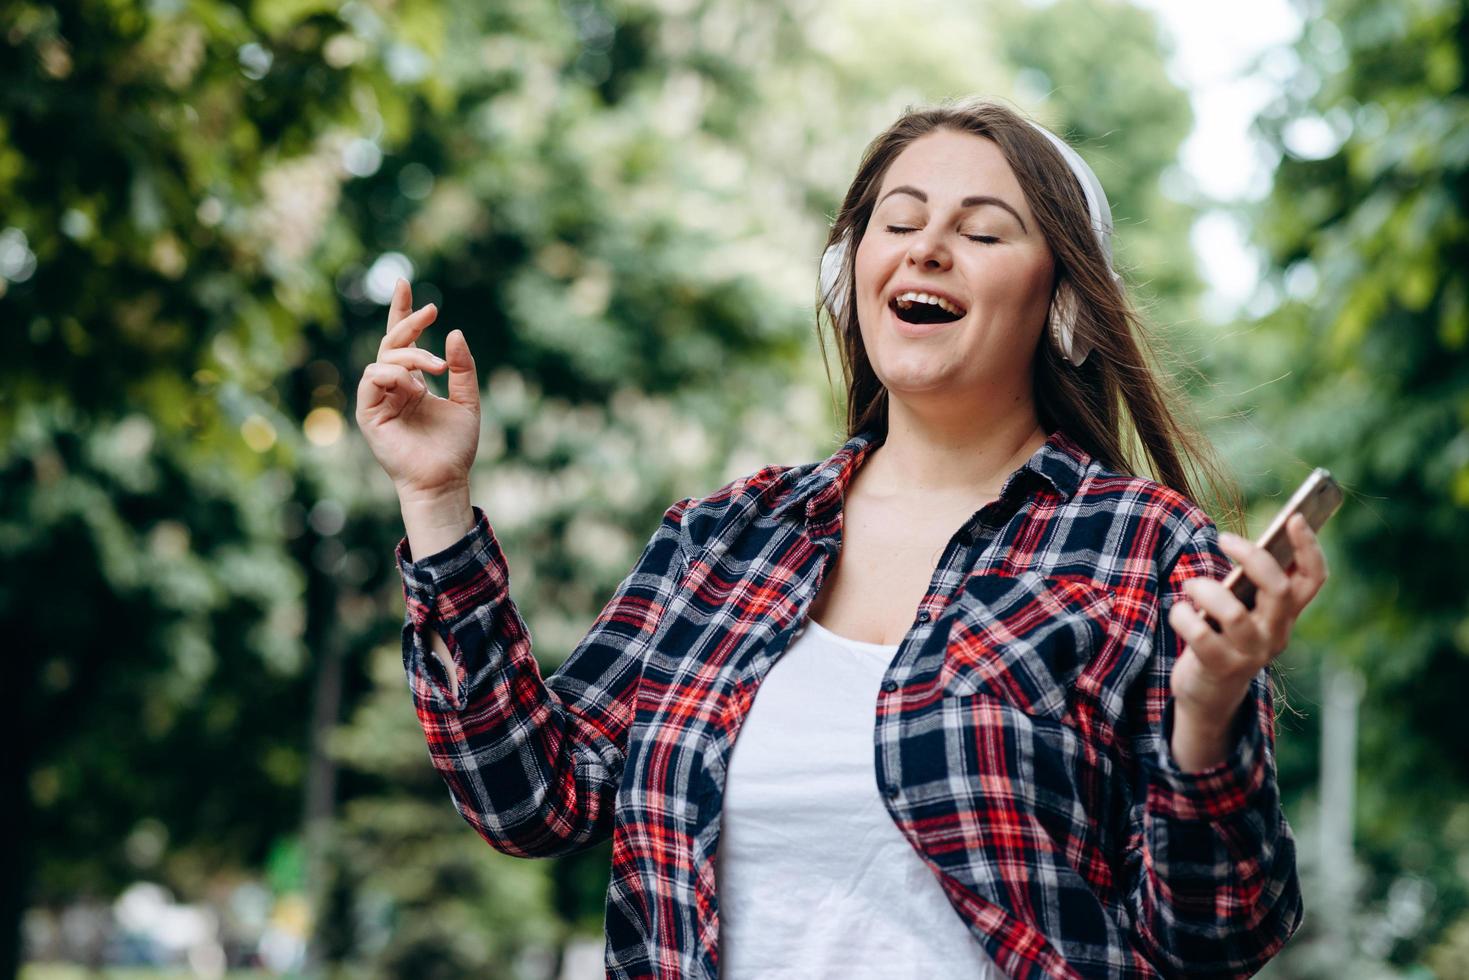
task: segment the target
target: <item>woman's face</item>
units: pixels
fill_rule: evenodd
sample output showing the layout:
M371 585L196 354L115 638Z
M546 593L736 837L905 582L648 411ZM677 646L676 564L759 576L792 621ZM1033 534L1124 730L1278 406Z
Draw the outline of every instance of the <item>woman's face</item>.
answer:
M1028 397L1031 363L1048 310L1054 261L1010 167L993 140L941 128L914 141L894 160L883 179L877 203L855 257L856 299L861 333L869 359L891 397L965 402L995 397L998 389L1023 385ZM898 298L910 292L942 295L963 314L950 322L909 325L900 315ZM952 312L914 302L910 318L934 321L952 318Z

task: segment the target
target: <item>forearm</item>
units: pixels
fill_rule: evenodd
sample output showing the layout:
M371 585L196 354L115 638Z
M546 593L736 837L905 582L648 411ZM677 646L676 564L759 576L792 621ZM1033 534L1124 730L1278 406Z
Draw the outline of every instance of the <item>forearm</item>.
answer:
M1168 757L1155 760L1142 817L1143 845L1147 850L1132 899L1138 928L1155 961L1192 974L1247 976L1269 959L1298 927L1302 912L1293 836L1281 810L1271 750L1268 687L1255 684L1228 732L1225 751L1212 765L1189 771L1171 748L1177 744L1188 751L1197 746L1194 734L1180 731L1184 716L1173 701L1163 728L1168 736ZM1206 730L1200 740L1213 738Z
M1179 697L1174 681L1188 649L1169 612L1187 597L1186 582L1201 576L1218 581L1227 577L1231 563L1218 544L1215 524L1206 520L1181 534L1181 547L1166 549L1159 573L1160 599L1154 658L1139 701L1140 721L1132 743L1135 758L1148 770L1132 809L1137 850L1129 855L1129 903L1134 931L1140 944L1168 975L1247 977L1259 969L1297 930L1303 915L1293 835L1281 808L1273 754L1274 733L1270 677L1265 670L1257 673L1232 713Z
M1227 718L1221 723L1215 719L1203 718L1179 701L1175 706L1173 729L1169 746L1172 756L1181 771L1189 773L1198 772L1218 765L1226 760L1231 746L1230 732L1234 724L1234 717Z
M519 856L551 856L575 850L610 832L611 805L620 772L621 750L606 734L611 728L604 720L589 725L583 716L595 713L595 706L583 704L575 711L547 682L531 650L530 634L509 593L509 569L502 550L482 512L471 509L471 527L441 550L415 559L410 540L401 541L397 554L405 585L404 663L415 708L426 737L430 760L448 785L457 810L486 841L503 852ZM622 673L595 689L612 700L623 696L637 664L629 661ZM595 666L605 667L610 660L601 649L591 657ZM429 523L412 527L440 527L439 518L429 514ZM409 521L425 515L412 510ZM434 646L445 652L429 656Z
M418 561L442 551L465 536L474 527L474 516L470 502L468 484L422 496L400 494L400 508L413 560Z
M400 509L413 560L436 554L463 538L473 528L474 520L468 486L464 485L429 496L400 496ZM431 651L443 665L450 681L451 694L457 697L457 678L451 655L444 640L437 631L431 630L429 637Z

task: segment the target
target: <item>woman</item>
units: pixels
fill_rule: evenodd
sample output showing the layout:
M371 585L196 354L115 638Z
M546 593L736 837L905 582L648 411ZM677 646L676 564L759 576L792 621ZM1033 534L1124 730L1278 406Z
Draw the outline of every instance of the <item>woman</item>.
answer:
M823 462L762 468L706 496L675 502L593 627L555 674L542 678L508 587L508 566L485 513L470 505L467 484L478 433L478 380L462 332L447 335L447 365L412 343L436 316L432 305L416 312L401 282L380 352L359 385L358 422L399 492L407 535L397 548L408 613L403 633L405 666L432 757L461 815L496 849L523 857L565 854L612 836L614 861L606 911L606 973L618 977L1137 977L1251 974L1280 949L1302 920L1293 838L1276 793L1269 664L1327 575L1323 557L1304 520L1289 525L1298 561L1287 571L1250 542L1224 534L1190 496L1176 447L1193 444L1167 413L1109 258L1110 213L1095 174L1053 135L1001 105L981 102L910 111L870 145L829 237L822 288L848 381L849 439ZM1165 483L1134 476L1124 458L1119 399ZM1249 611L1220 584L1234 558L1261 593ZM448 371L448 399L428 394L417 371Z

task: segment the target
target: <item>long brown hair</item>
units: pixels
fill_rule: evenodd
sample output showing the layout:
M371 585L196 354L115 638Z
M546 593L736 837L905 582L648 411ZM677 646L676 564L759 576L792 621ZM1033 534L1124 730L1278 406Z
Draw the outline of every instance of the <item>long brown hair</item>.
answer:
M1093 351L1079 367L1066 362L1045 330L1034 363L1033 383L1038 417L1048 433L1059 427L1113 471L1134 476L1142 475L1134 451L1138 443L1153 467L1151 477L1196 501L1222 526L1246 534L1240 488L1220 464L1206 438L1184 410L1187 401L1172 377L1159 367L1159 356L1121 285L1114 281L1093 230L1084 193L1059 151L1014 109L982 98L910 109L869 144L831 228L827 243L849 242L837 287L846 300L837 319L818 298L817 331L829 382L831 378L822 322L832 329L846 385L848 437L868 428L887 433L888 394L872 368L858 326L854 278L856 246L865 233L885 174L898 155L917 138L941 128L988 138L997 145L1012 168L1053 255L1056 270L1052 302L1060 290L1074 290L1077 308L1076 337ZM1185 461L1207 476L1213 494L1207 504L1196 493L1195 480L1185 471Z
M1048 434L1059 427L1113 472L1142 476L1134 449L1139 445L1151 466L1151 478L1198 503L1220 526L1248 535L1241 491L1192 417L1184 390L1162 366L1163 350L1153 344L1141 318L1118 281L1114 280L1095 234L1083 190L1059 151L1015 109L988 99L972 99L909 109L869 144L830 231L827 248L844 239L848 243L836 286L841 316L834 318L823 297L817 300L817 334L829 383L831 378L822 324L832 329L847 389L847 437L870 428L886 435L888 419L887 391L875 374L862 341L855 292L855 257L889 166L917 138L942 128L990 139L998 146L1016 176L1056 264L1051 302L1065 289L1077 311L1074 334L1079 345L1090 345L1092 352L1079 367L1066 362L1045 329L1033 365L1033 390L1040 423ZM1278 662L1271 660L1266 672L1275 714L1291 709ZM1210 495L1202 497L1185 464L1205 477Z

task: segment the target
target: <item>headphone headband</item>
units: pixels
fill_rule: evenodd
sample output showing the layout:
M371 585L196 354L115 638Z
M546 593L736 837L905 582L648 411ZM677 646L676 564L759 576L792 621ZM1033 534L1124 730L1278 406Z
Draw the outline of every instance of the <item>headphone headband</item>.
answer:
M1100 180L1081 156L1067 143L1048 129L1031 120L1025 120L1048 139L1059 151L1079 183L1088 205L1092 226L1109 269L1113 271L1114 278L1118 278L1112 267L1111 239L1113 228L1110 207Z

